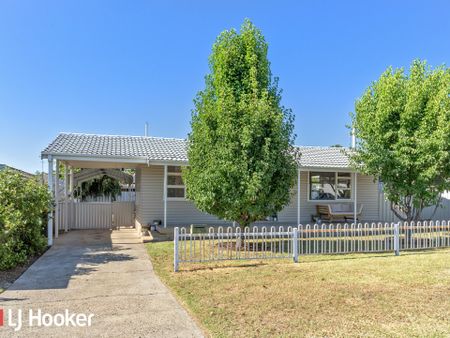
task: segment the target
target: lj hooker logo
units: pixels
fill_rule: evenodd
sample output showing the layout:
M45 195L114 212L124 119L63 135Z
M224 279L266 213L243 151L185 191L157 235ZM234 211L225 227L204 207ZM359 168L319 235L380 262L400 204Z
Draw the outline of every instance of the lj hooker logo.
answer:
M14 329L14 331L20 331L24 326L33 327L90 327L92 324L92 320L95 314L76 313L72 313L67 309L60 313L52 314L44 312L40 309L35 310L31 309L24 311L20 309L15 310L9 309L6 312L4 309L0 309L0 327L9 327Z

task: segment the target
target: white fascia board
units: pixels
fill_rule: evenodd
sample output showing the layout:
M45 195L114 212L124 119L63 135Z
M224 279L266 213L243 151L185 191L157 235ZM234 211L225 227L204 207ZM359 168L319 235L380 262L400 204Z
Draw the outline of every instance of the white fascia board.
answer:
M187 166L189 165L188 161L174 160L161 160L153 161L155 160L151 160L147 163L150 165L166 165L183 166Z
M68 161L79 161L100 162L110 162L133 163L147 163L147 159L143 157L120 157L100 155L77 155L61 154L55 153L53 154L43 154L42 157L44 159L51 155L55 159L63 160Z
M54 153L52 154L46 153L41 156L42 159L48 158L48 156L52 156L52 158L64 161L79 161L100 162L104 162L113 163L117 162L124 163L143 164L154 165L162 165L166 164L171 165L186 165L189 163L187 161L179 160L151 160L146 157L124 157L120 156L98 155L75 155L60 153Z
M324 167L322 166L318 167L314 167L308 166L310 167L305 167L299 166L300 171L311 171L324 172L328 172L332 171L333 172L350 172L352 173L356 171L353 168L349 167Z
M156 165L168 165L185 166L189 165L188 161L182 160L152 160L145 157L124 157L120 156L98 155L76 155L60 153L42 153L41 158L45 159L51 156L55 159L66 161L78 161L101 162L116 163L114 162L127 163L139 164ZM298 165L299 171L320 171L325 172L329 171L344 172L356 172L353 168L349 167L345 167L305 166Z

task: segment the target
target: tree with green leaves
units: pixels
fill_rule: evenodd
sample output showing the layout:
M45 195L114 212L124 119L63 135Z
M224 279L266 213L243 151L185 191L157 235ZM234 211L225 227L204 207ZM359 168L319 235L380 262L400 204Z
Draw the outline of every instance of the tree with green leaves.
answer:
M210 73L205 77L205 88L196 95L191 124L192 130L188 137L189 145L188 151L189 165L182 173L187 189L187 197L194 202L197 208L226 220L235 221L244 227L256 221L261 220L278 212L290 202L290 190L296 179L296 165L293 153L294 130L292 112L281 105L281 92L278 88L278 79L272 77L269 61L267 57L268 46L260 30L247 19L243 24L239 32L233 29L222 32L214 43L209 60Z
M0 270L4 270L12 268L19 264L25 263L28 258L41 253L47 247L47 242L44 234L47 223L47 214L51 207L51 197L46 186L41 184L37 178L28 178L19 172L13 170L7 169L0 171Z
M357 139L357 150L352 157L353 164L360 172L374 176L383 182L384 191L393 211L401 220L420 220L421 212L425 207L439 204L441 192L450 189L450 69L443 66L433 69L424 62L417 60L412 63L408 74L402 69L388 68L377 81L373 83L357 101L352 119Z

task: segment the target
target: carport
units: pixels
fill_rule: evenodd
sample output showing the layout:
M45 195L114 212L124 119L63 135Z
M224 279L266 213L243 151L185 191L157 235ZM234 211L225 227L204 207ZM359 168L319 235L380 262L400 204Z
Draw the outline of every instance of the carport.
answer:
M41 154L42 159L48 159L48 188L54 200L54 210L48 214L48 245L53 245L53 237L58 238L60 231L68 231L72 229L105 229L120 228L121 226L134 227L135 201L117 202L83 202L75 198L74 190L84 182L106 175L117 180L122 184L127 185L133 184L133 176L122 171L124 169L135 169L138 163L145 163L145 159L139 159L122 156L95 154L95 149L101 150L101 145L94 145L90 148L78 147L72 144L68 150L68 143L61 142L61 133ZM64 174L63 179L59 179L61 164L64 168Z
M187 165L186 140L178 139L138 136L103 135L71 133L61 133L41 152L41 158L48 160L48 188L56 202L54 211L50 212L48 219L48 244L53 245L53 236L58 237L59 230L68 231L72 229L93 229L104 228L108 229L123 225L135 227L138 233L142 224L147 224L150 219L159 218L166 227L167 223L167 189L172 189L167 180L167 173L169 167ZM135 179L136 200L128 205L115 203L109 205L99 203L92 205L85 203L80 203L74 199L73 192L76 185L86 180L105 175L115 178L126 184L131 183L131 178L121 170L126 169L134 169L140 171L150 168L162 168L160 180L154 180L140 177ZM149 195L152 202L158 203L158 215L145 217L138 217L139 212L148 210ZM60 176L59 169L61 163L64 167L65 177L56 184L56 178ZM142 196L140 189L144 187L146 193ZM78 173L73 173L76 168L83 169Z
M75 164L70 160L50 155L48 157L49 173L53 173L48 176L48 186L55 202L55 207L53 212L49 214L48 235L48 244L52 246L52 234L57 238L62 230L66 232L72 229L108 229L134 226L134 217L135 201L90 201L83 201L74 197L74 190L79 186L81 190L82 183L100 177L107 176L117 180L123 185L131 185L133 182L133 176L125 173L118 168L103 169L105 163L101 162L88 162ZM60 175L59 171L61 163L64 168L64 180L57 179ZM97 169L87 168L90 165L102 167ZM82 169L75 173L74 170L78 168Z

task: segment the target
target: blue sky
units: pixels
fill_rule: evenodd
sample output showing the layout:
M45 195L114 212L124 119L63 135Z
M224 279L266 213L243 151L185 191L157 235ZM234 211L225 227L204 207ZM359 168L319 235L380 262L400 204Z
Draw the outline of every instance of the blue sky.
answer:
M92 133L143 135L145 121L149 122L150 135L166 137L185 137L188 132L193 96L203 85L203 79L208 70L207 59L216 36L224 29L239 27L245 17L250 18L262 31L268 42L273 74L280 78L284 105L291 108L296 116L296 144L313 145L349 144L350 138L346 126L356 98L390 65L395 67L408 66L414 58L426 59L432 65L448 64L450 59L450 1L239 1L235 0L219 1L31 1L1 0L0 5L0 162L30 171L41 170L40 151L61 131Z

